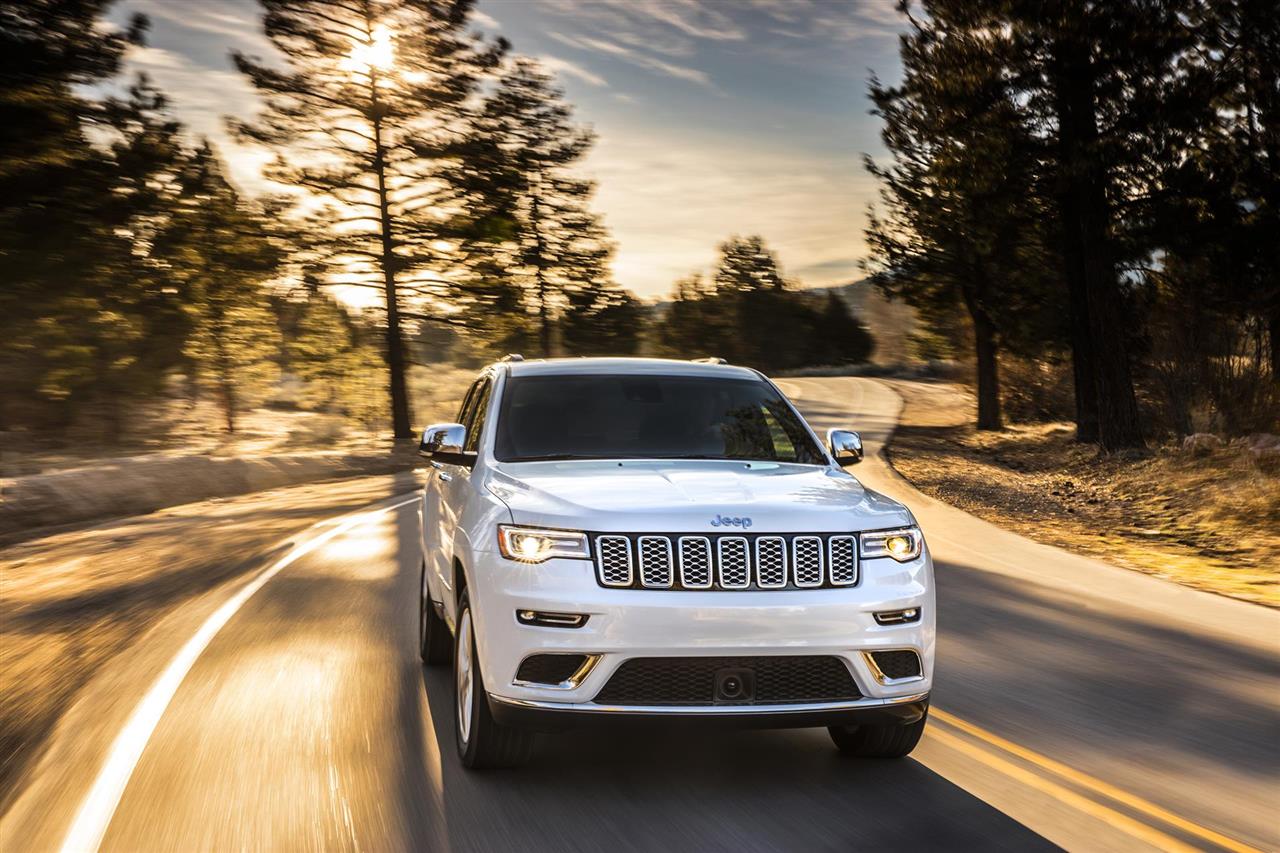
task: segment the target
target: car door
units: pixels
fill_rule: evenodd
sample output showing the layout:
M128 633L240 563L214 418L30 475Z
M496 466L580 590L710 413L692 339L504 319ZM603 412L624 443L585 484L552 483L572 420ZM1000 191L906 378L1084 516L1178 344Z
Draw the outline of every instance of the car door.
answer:
M455 479L454 470L459 467L431 460L428 470L428 477L423 499L423 538L424 554L429 571L435 578L434 588L439 591L451 589L452 531L448 511L448 494ZM465 426L476 401L482 380L476 380L468 390L460 407L456 422Z
M441 527L439 538L443 560L439 570L444 589L452 589L452 568L458 523L473 493L470 479L472 472L467 466L442 463L436 474L439 484ZM483 432L493 386L491 377L485 376L479 381L464 413L462 423L467 429L464 451L473 452L477 451Z

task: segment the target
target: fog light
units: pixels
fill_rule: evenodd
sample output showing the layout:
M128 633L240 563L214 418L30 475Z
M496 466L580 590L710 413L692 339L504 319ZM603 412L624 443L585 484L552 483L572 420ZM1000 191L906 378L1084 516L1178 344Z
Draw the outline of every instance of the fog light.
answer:
M548 612L529 610L517 610L517 619L521 624L546 627L579 628L586 624L588 616L584 614L575 614Z
M920 617L920 611L918 607L900 610L879 612L874 614L875 621L881 626L913 623L919 621Z

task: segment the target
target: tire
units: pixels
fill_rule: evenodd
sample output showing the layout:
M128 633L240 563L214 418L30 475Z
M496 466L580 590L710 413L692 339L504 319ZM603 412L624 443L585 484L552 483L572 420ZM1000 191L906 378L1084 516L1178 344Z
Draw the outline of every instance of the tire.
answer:
M420 579L419 636L419 647L421 660L425 665L437 666L449 663L452 655L452 640L446 623L436 612L431 601L426 573L425 558L422 564Z
M925 729L927 721L927 707L924 716L912 723L896 723L855 726L833 726L828 728L831 737L841 754L854 757L884 759L898 759L909 755L917 745Z
M528 759L532 747L534 733L501 725L492 717L476 652L472 615L468 594L464 589L459 605L455 643L454 668L456 745L462 764L468 769L486 769L518 766Z

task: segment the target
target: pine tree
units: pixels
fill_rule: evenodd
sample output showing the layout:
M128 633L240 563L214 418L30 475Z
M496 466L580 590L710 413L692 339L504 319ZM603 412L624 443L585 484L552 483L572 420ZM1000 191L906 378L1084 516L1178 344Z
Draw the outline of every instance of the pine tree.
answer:
M778 269L776 257L765 245L762 237L758 235L744 237L734 236L719 246L720 259L713 276L713 282L717 291L722 294L733 292L748 292L764 290L785 290L787 285Z
M227 433L235 433L240 415L263 395L278 374L279 331L264 291L264 283L275 274L282 255L270 239L267 218L242 198L227 181L213 149L207 142L191 154L181 177L182 189L176 212L156 239L157 257L166 262L175 281L180 282L191 329L184 348L190 370L199 383L211 387L221 409Z
M1044 178L1053 182L1071 316L1080 439L1097 440L1106 451L1144 445L1133 375L1136 330L1142 328L1127 270L1145 267L1156 247L1142 234L1142 224L1162 195L1161 176L1166 165L1185 155L1200 114L1186 88L1181 65L1194 44L1194 30L1186 25L1194 0L1117 0L1105 3L1075 0L1029 1L1009 3L1007 24L1014 50L1008 73L1018 82L1023 100L1046 136ZM1096 437L1089 420L1096 410Z
M430 313L430 299L446 288L441 272L451 261L439 247L458 232L448 213L457 213L461 182L457 152L463 122L479 76L496 62L505 45L487 46L466 29L473 0L353 0L339 4L322 0L263 0L265 33L285 59L285 69L236 53L233 59L265 100L266 109L254 122L231 122L241 137L275 148L279 156L267 173L273 180L304 188L334 203L331 218L319 224L314 245L339 271L361 270L365 284L381 290L385 309L385 349L394 436L405 439L413 436L406 382L407 356L402 325L406 296L418 296L419 312Z
M922 316L943 319L962 307L972 326L977 370L979 430L1002 428L997 350L1014 339L1046 336L1045 323L1033 323L1056 283L1045 275L1045 235L1042 229L1043 209L1036 200L1034 144L1004 72L1012 46L996 19L981 14L982 4L940 1L925 4L926 17L912 20L912 30L900 42L904 71L902 84L888 88L872 81L872 98L886 125L881 135L894 160L885 167L866 157L866 168L881 181L882 210L871 212L867 234L872 257L868 265L875 285L921 309Z
M113 179L113 163L89 140L89 128L104 125L101 103L90 98L84 88L114 77L129 43L139 43L146 28L145 18L135 17L126 31L109 31L100 24L110 0L33 0L0 5L0 430L21 423L41 427L66 428L78 410L72 403L88 396L95 355L84 343L90 334L111 332L97 311L103 285L103 256L112 254L124 240L110 230L103 211Z
M569 290L561 323L563 347L567 355L596 356L622 356L633 355L639 347L643 308L631 293L602 283L588 283Z
M523 291L537 318L539 350L546 357L553 353L557 315L570 304L572 292L607 289L612 246L599 219L587 207L594 185L567 172L587 153L594 139L591 132L572 123L572 113L552 77L533 60L517 57L499 81L478 122L471 151L485 178L480 192L493 210L488 231L476 241L479 256L490 272L508 270L508 282L495 275L488 280L496 288L516 286Z

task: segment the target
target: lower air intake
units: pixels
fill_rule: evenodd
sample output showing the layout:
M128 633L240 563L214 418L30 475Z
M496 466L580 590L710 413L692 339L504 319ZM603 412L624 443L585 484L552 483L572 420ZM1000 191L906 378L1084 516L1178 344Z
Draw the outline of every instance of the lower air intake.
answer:
M585 663L586 656L579 654L536 654L527 658L521 663L516 676L517 680L533 684L558 685L571 679Z
M614 673L594 700L598 704L627 706L648 705L678 705L751 704L760 705L825 702L858 699L860 695L844 660L833 656L758 656L754 657L683 657L637 658L626 661ZM750 699L727 703L717 692L717 676L727 672L748 675L752 684Z
M919 677L922 673L920 659L917 653L911 650L886 651L873 652L869 655L883 677L881 680L892 680Z

